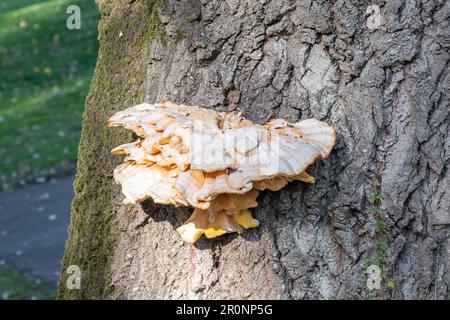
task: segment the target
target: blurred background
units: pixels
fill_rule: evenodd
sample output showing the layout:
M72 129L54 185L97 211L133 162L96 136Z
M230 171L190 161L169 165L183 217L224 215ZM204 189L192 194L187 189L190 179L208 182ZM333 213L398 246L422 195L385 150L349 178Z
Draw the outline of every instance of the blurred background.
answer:
M0 299L53 299L56 295L56 285L60 270L59 262L62 256L67 235L71 202L73 195L72 186L84 104L95 65L98 47L97 38L98 11L94 0L0 0ZM70 15L66 9L71 5L78 5L81 15L81 29L70 30L66 23Z

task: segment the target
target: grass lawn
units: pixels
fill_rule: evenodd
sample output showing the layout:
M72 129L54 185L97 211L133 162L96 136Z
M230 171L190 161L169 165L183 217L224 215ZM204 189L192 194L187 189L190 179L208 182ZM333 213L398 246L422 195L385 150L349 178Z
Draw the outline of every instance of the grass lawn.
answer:
M32 299L39 300L52 300L56 298L56 290L48 285L43 283L38 280L31 280L26 278L21 274L8 267L0 267L0 300L28 300Z
M76 159L84 103L95 64L98 49L97 36L98 10L93 0L0 0L0 190L20 181L33 178L61 163L73 163ZM81 8L81 30L67 30L66 20L69 16L66 12L67 7L74 4Z

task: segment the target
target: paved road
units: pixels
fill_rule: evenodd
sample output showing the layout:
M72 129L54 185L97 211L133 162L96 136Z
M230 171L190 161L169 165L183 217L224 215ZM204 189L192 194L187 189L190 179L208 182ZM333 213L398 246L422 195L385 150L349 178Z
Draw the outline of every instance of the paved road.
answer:
M55 284L58 280L60 269L60 261L62 257L67 236L70 212L70 206L73 195L73 190L72 186L74 177L53 179L48 182L28 186L10 193L0 194L0 265L6 264L34 278L38 278Z

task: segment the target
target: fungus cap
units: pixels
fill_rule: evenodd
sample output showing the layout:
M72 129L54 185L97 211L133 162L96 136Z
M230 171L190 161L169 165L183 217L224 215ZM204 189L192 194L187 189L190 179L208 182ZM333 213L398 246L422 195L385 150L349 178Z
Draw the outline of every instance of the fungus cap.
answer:
M114 170L114 180L121 185L125 203L138 203L151 198L155 203L195 207L192 215L177 231L184 241L192 243L196 241L203 235L209 238L232 232L241 233L243 229L257 227L260 223L253 218L249 209L257 206L256 198L261 190L278 191L292 181L297 180L313 184L315 179L304 170L317 160L327 158L335 144L335 131L331 126L315 119L307 119L292 124L282 119L274 119L264 125L255 124L242 117L240 113L219 113L210 109L164 102L153 104L144 103L116 113L109 120L109 127L123 127L133 131L139 136L137 141L116 147L111 152L117 155L126 155L124 162Z

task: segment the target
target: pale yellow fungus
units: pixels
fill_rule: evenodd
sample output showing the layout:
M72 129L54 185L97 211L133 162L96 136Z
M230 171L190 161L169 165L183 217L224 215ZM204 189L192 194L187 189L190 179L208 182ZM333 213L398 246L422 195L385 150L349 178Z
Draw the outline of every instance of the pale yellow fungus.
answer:
M149 199L161 204L191 206L195 208L190 218L177 231L184 241L192 243L198 240L202 235L212 238L231 232L241 233L243 229L258 227L259 223L248 209L258 206L256 200L261 190L278 191L292 181L297 180L309 183L315 183L315 179L304 170L317 160L326 158L330 154L335 142L335 130L325 123L314 119L308 119L292 124L282 119L274 119L264 125L259 125L241 117L240 113L219 113L209 109L166 102L154 104L144 103L117 113L109 119L109 127L123 127L134 131L139 137L137 141L114 148L111 152L118 155L126 155L124 162L115 169L114 174L115 181L122 186L122 191L125 196L124 203L136 203Z

